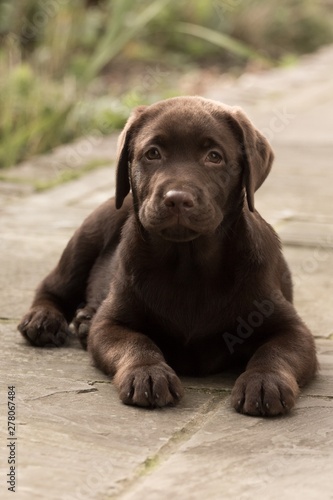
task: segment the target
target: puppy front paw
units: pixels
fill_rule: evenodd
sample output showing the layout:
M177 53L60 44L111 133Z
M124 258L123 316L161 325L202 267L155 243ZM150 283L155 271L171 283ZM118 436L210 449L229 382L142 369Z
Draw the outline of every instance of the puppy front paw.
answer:
M160 362L152 365L145 365L118 371L114 378L114 382L119 391L120 398L124 404L155 408L160 407L177 404L182 397L184 392L181 382L175 372L164 362Z
M37 306L32 308L22 319L17 328L26 340L28 340L32 345L40 347L59 347L65 344L70 332L66 321L62 314L55 309L42 306Z
M245 372L237 379L231 394L231 398L232 406L240 413L255 416L263 416L268 417L286 414L294 407L299 390L296 379L290 374L283 372L260 372L250 370Z
M97 311L88 305L84 307L77 310L74 318L71 324L71 328L74 334L76 334L79 339L81 344L84 349L87 349L87 341L91 323L92 319L96 312Z

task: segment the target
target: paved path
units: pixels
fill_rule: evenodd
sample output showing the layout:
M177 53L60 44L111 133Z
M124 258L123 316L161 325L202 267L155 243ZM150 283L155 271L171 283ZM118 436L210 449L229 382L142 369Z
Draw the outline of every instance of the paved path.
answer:
M233 379L227 375L205 379L184 379L187 395L177 408L148 411L121 405L110 380L91 365L88 355L75 344L65 349L33 349L26 346L16 331L16 324L29 305L36 284L55 263L65 243L86 214L112 194L114 172L110 165L88 173L80 179L39 194L30 194L29 181L23 190L8 182L0 186L1 212L1 260L0 293L1 361L0 498L15 498L7 490L6 475L9 471L7 439L7 386L15 385L17 414L17 499L157 499L260 499L327 500L333 498L332 475L333 451L333 224L332 206L333 184L333 96L331 90L333 71L333 51L331 47L289 70L276 70L260 77L245 77L231 86L220 81L206 90L206 95L234 104L241 104L271 139L276 152L276 161L271 176L258 193L256 199L258 209L278 230L285 245L285 253L294 273L297 308L316 336L321 368L320 375L302 394L292 415L281 419L265 420L238 415L228 405ZM90 157L97 148L100 157L115 155L106 139L97 144L86 154ZM26 166L12 171L12 175L32 175ZM76 146L64 152L67 159L78 151ZM40 160L44 170L48 163L44 158Z

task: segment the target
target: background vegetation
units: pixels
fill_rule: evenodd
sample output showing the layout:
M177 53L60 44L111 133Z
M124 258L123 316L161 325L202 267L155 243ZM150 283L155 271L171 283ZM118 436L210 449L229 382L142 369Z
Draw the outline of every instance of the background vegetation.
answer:
M122 126L132 106L140 102L147 102L177 94L172 74L185 72L194 65L205 67L213 65L221 71L240 71L251 61L259 67L290 63L303 53L312 51L333 40L332 0L192 0L151 0L0 0L0 167L6 167L96 129L105 133Z

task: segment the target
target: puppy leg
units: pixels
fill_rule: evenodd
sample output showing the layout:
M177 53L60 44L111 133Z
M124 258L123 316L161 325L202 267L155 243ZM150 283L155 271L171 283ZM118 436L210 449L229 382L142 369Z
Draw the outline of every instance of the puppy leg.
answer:
M91 327L88 340L88 349L91 353L97 367L109 375L114 375L114 383L118 390L120 398L124 404L146 407L160 407L176 404L183 395L183 389L180 381L176 374L167 364L160 350L148 337L108 319L100 320L96 317Z
M244 373L237 379L231 395L232 405L238 412L255 416L274 416L288 413L294 405L299 392L299 388L311 380L317 369L317 362L313 337L304 324L300 321L279 334L274 335L273 339L262 345L251 358Z
M88 217L74 234L64 251L57 266L41 283L36 293L31 309L23 318L18 328L24 337L32 344L38 346L54 345L59 346L65 342L70 332L68 324L72 319L80 303L86 302L86 288L91 271L102 250L110 256L119 242L121 228L128 215L128 209L131 201L126 202L121 210L115 211L114 199L110 199L99 207Z
M38 288L30 310L22 319L18 326L19 332L34 346L60 346L65 343L70 333L68 324L71 320L79 304L85 301L85 291L90 271L100 250L100 241L103 235L100 235L100 239L91 237L91 223L88 219L74 235L69 242L63 253L57 266L42 282Z

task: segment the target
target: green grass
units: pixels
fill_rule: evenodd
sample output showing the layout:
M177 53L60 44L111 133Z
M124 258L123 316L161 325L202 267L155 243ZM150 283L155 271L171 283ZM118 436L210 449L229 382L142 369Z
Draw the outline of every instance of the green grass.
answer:
M38 78L27 63L23 63L14 67L7 77L0 79L1 113L0 118L0 166L8 166L14 164L19 159L25 158L41 152L46 151L58 143L66 142L74 137L73 132L67 126L67 120L73 108L75 101L75 96L71 93L65 92L64 86L43 77Z
M0 100L1 107L0 124L0 167L7 167L32 156L47 151L55 146L69 141L92 129L97 129L107 132L123 125L130 110L120 102L102 111L94 105L98 100L90 86L108 63L121 52L126 44L146 27L149 23L167 4L170 0L155 0L139 8L136 0L115 0L106 2L105 12L95 9L94 15L91 19L83 1L75 1L64 4L55 2L56 8L48 15L44 4L30 0L20 5L3 1L0 5L0 16L3 12L12 23L13 31L4 35L0 59ZM136 15L126 30L126 16L135 9ZM84 115L79 111L86 102L93 103L86 107ZM22 24L17 26L18 15L23 19ZM44 23L37 24L38 19L46 19Z

